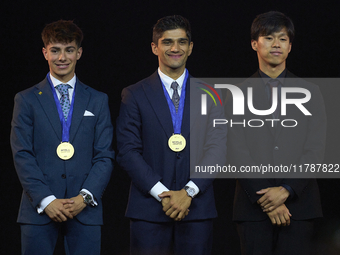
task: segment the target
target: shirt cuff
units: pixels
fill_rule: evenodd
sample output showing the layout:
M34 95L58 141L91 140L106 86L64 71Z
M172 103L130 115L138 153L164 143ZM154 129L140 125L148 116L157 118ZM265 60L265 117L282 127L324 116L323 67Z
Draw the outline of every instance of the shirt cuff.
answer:
M198 191L200 191L198 187L193 181L189 181L186 185L186 186L190 186L189 187L194 189L195 191L194 197L195 196L200 192Z
M44 210L50 203L56 199L57 198L53 195L51 195L47 197L43 199L42 199L37 208L37 212L40 214L44 212Z
M294 197L295 193L294 191L289 185L285 184L281 184L281 186L287 189L290 195L289 195L291 198Z
M157 196L163 192L168 191L170 190L160 182L158 181L152 188L149 192L149 194L153 196L154 198L160 202L163 200Z
M86 189L84 189L80 190L90 195L92 199L93 203L93 206L97 206L98 204L96 200L92 194L91 192Z

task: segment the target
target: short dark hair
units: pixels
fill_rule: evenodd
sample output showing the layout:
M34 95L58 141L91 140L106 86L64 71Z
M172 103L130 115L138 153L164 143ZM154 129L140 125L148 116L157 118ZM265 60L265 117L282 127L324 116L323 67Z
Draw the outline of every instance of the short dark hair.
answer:
M68 21L64 20L60 20L46 25L42 32L42 38L45 48L48 44L53 43L69 43L73 41L75 41L78 47L79 48L83 39L83 34L80 28L70 20Z
M255 18L252 24L251 29L251 39L257 41L259 37L260 36L264 36L269 35L275 32L279 32L281 29L286 28L288 34L289 40L291 43L293 41L295 33L294 25L291 19L282 13L277 11L271 11L259 15Z
M153 41L157 46L159 38L161 38L164 32L168 30L181 29L185 30L187 36L189 40L189 44L191 41L191 27L189 21L185 18L179 15L175 15L171 16L167 16L160 19L156 23L153 28Z

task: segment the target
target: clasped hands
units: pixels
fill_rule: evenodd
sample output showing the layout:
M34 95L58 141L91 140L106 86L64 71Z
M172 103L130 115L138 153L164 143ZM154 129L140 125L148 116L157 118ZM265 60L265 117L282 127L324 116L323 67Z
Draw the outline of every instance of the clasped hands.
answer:
M270 187L256 192L257 194L262 196L257 202L261 207L263 211L267 214L271 221L273 225L284 226L290 226L290 217L292 216L289 211L285 204L284 204L289 195L288 190L281 186L277 187Z
M176 221L179 221L183 219L187 216L189 212L189 208L191 204L192 198L188 196L186 191L183 188L182 190L176 191L171 191L163 192L158 196L163 199L162 200L161 202L163 207L163 210L167 216L168 216Z
M70 198L71 199L57 199L53 200L48 206L47 205L44 211L52 220L56 222L60 222L67 221L68 218L71 219L80 213L86 206L86 205L82 196L78 194L78 196Z

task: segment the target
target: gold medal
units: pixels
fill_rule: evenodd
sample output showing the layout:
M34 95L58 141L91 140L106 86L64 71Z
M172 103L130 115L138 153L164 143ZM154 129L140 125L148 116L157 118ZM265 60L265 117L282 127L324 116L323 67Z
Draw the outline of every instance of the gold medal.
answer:
M63 142L58 146L56 151L58 156L63 160L69 160L74 154L74 148L71 143L67 142Z
M176 152L182 151L185 147L186 145L186 141L185 139L181 134L174 134L169 138L168 143L169 148L173 151Z

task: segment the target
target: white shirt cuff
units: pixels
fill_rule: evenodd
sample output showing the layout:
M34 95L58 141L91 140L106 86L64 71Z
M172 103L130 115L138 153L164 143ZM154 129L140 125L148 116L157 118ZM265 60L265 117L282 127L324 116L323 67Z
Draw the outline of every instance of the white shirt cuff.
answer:
M99 205L98 204L96 200L94 198L91 192L86 189L84 189L80 190L90 195L93 201L94 205L95 206Z
M194 197L195 196L200 192L198 191L200 191L198 187L193 181L190 181L185 185L188 186L194 189L195 191Z
M158 181L149 192L150 196L151 195L160 202L162 201L162 200L158 195L165 191L169 191L169 189L160 182Z
M51 195L47 197L43 199L42 199L37 208L37 212L40 214L44 212L44 210L50 203L56 199L57 198L53 195Z

